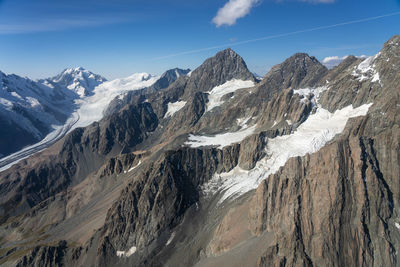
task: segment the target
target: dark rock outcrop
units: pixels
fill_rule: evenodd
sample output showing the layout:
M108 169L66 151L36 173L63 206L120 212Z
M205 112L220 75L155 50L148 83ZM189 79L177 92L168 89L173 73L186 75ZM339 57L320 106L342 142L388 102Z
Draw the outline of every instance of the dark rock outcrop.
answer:
M215 54L217 55L208 59L200 66L193 71L190 76L185 94L192 94L199 91L206 92L217 86L233 79L250 80L256 81L253 75L248 69L243 59L231 49L229 48Z
M67 245L67 241L61 240L57 246L38 246L34 248L30 255L25 256L15 265L18 267L30 266L34 267L51 266L65 266L64 261L64 256L66 253Z

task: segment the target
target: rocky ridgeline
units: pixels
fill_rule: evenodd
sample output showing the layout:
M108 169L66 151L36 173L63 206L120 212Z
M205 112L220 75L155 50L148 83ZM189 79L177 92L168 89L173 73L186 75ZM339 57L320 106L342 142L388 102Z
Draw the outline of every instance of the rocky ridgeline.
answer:
M77 129L51 148L1 174L2 237L17 243L4 242L4 255L0 255L0 263L30 265L157 266L161 264L173 266L197 263L204 266L228 265L263 266L325 265L330 266L396 266L399 262L396 249L400 241L398 209L400 166L399 145L400 83L398 74L400 47L400 36L395 36L386 43L380 54L367 60L349 57L338 66L329 71L313 57L298 53L276 66L258 83L248 70L242 58L230 49L222 51L188 75L182 75L165 88L133 94L113 110L107 118L84 129ZM237 166L244 170L252 170L258 161L268 157L268 139L292 133L315 111L315 96L294 94L294 89L324 87L319 97L319 105L333 112L350 104L356 106L374 102L366 116L350 119L342 133L317 152L289 159L279 171L265 178L257 188L238 199L216 204L220 191L208 199L201 189L214 175L229 172ZM257 130L240 142L223 148L209 147L192 148L183 145L189 133L209 135L242 129L245 118L247 127L257 125ZM207 111L211 89L233 79L251 80L255 83L253 87L236 91L224 97L221 106ZM55 223L40 222L40 215L55 213L60 193L67 207L77 195L86 200ZM7 236L6 231L39 240L39 247L23 243L24 238ZM186 104L171 116L166 116L169 104L180 101ZM93 212L94 219L81 219L80 210ZM84 237L73 235L80 227L89 227ZM25 226L30 220L39 222L30 233ZM24 215L20 222L16 222L14 215Z

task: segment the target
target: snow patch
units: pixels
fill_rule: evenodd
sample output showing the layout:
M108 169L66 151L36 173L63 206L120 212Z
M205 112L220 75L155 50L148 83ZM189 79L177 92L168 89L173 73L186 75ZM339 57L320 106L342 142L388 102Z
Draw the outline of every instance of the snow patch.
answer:
M172 103L168 103L168 109L164 117L164 118L171 117L177 112L183 108L186 104L188 102L184 101L179 101Z
M380 55L380 51L379 53L373 56L369 57L364 60L357 66L355 68L352 73L353 76L357 78L357 80L361 82L365 80L368 80L372 78L372 82L378 82L381 84L378 71L376 69L375 61L378 57Z
M36 107L41 106L39 102L36 98L30 97L26 97L27 102L28 102L31 107Z
M116 253L118 257L129 257L135 253L137 249L134 245L133 247L132 247L127 251L117 251Z
M13 103L10 101L4 98L1 98L0 96L0 105L4 106L7 110L11 110L13 107Z
M229 93L235 92L236 90L253 87L254 86L254 82L249 80L245 81L237 79L233 79L233 80L228 81L221 85L214 87L208 94L208 100L209 100L207 104L206 112L211 110L214 108L223 104L223 101L221 101L221 98L225 95Z
M180 72L179 74L178 70L175 70L176 79L178 79L180 76Z
M189 135L189 139L185 144L191 147L195 148L205 146L218 146L219 150L226 146L228 146L234 143L237 143L254 133L255 129L256 129L256 125L253 126L248 128L242 129L236 132L229 132L212 136Z
M135 169L141 164L141 161L139 161L137 165L133 167L132 167L127 171L129 172L133 171Z
M372 82L377 82L381 83L379 74L380 73L376 72L373 77Z
M396 229L397 227L400 231L400 224L396 222L395 223Z
M311 100L312 105L315 106L316 106L323 92L329 89L329 87L327 86L320 86L322 87L312 88L305 88L293 90L293 94L297 94L304 97L301 100L301 102L305 102L307 98L312 95L313 97Z
M166 245L167 246L172 242L175 236L175 232L173 232L167 242Z
M247 124L252 117L245 117L243 118L239 118L235 121L237 121L237 125L243 127L247 128Z
M249 171L244 170L237 166L228 173L215 174L209 182L202 186L204 193L220 191L224 192L219 202L221 203L228 198L236 197L256 188L262 180L267 178L271 174L276 173L287 161L291 157L301 156L318 151L336 136L342 132L349 118L366 115L372 103L363 105L355 109L351 105L331 113L327 110L320 108L313 114L291 134L268 139L267 143L266 152L267 156L261 160L257 162L256 167ZM198 142L205 144L216 144L217 140L221 142L226 139L220 138L213 140L196 137Z

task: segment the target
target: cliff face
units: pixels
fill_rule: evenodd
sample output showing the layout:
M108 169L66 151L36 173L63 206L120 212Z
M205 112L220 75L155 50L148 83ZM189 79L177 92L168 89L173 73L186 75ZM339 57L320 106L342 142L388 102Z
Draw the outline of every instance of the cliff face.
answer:
M319 152L302 158L293 158L277 173L267 178L258 188L253 199L249 216L252 232L258 235L265 231L274 233L274 244L259 260L259 266L270 266L281 261L290 266L298 264L335 266L360 265L374 266L378 265L395 266L397 262L395 243L391 233L399 231L395 226L393 206L394 194L389 184L393 184L393 178L398 176L398 170L382 169L376 151L375 139L361 138L352 134L347 138L326 147ZM396 143L384 148L391 154L398 150L398 139ZM398 166L399 159L395 158L393 163Z
M274 233L274 242L258 260L258 266L269 266L277 264L290 265L359 266L397 266L399 260L397 256L398 232L399 168L400 164L399 149L400 134L399 129L398 103L400 92L398 86L389 81L395 79L393 70L388 71L381 59L392 58L393 44L399 38L396 37L386 43L384 48L378 56L374 58L376 69L382 79L373 81L365 79L358 83L359 89L356 96L350 97L344 89L357 81L348 81L349 70L357 69L357 65L345 63L347 71L331 88L336 88L327 92L322 99L330 108L336 105L345 105L351 101L357 106L374 99L374 105L366 117L352 120L347 126L343 134L333 142L316 153L302 157L292 158L278 172L264 180L257 189L252 201L249 217L251 230L256 236L268 231ZM375 75L373 69L369 75ZM367 97L366 90L370 92Z
M77 129L51 148L2 173L0 184L1 216L0 234L3 248L0 263L25 265L132 266L296 266L396 266L400 262L396 250L400 243L399 186L400 168L400 78L398 74L400 37L396 36L387 42L379 55L364 60L351 57L329 71L314 58L304 54L296 54L272 69L258 84L240 56L228 49L207 60L188 76L181 76L163 90L145 91L134 95L108 117L83 129Z

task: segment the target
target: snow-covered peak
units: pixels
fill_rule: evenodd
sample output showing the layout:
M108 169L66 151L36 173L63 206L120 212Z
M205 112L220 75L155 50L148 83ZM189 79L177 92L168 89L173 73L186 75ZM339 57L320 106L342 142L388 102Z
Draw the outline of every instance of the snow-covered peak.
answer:
M103 116L103 112L107 107L112 99L122 95L128 91L137 90L145 88L150 86L156 82L159 77L146 73L136 73L124 78L117 79L110 81L104 82L95 88L92 95L81 99L78 102L81 107L77 110L79 121L73 127L84 127L92 123L92 122L100 120Z
M66 88L76 93L81 97L87 96L92 94L93 89L107 80L103 77L99 75L93 73L81 67L77 67L75 68L69 68L65 69L62 73L52 78L48 79L50 83L54 83Z
M135 73L125 78L121 78L117 79L107 82L103 83L100 87L108 88L110 90L115 91L136 90L144 88L149 86L153 84L159 77L146 73Z

